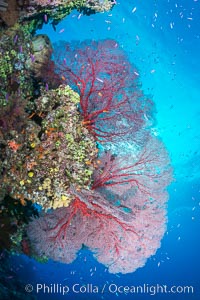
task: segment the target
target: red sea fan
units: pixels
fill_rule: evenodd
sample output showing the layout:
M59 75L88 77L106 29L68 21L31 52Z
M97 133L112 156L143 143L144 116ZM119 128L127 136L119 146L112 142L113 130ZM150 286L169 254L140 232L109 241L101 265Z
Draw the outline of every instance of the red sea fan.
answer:
M76 257L77 252L83 245L87 246L91 250L98 261L106 265L111 273L126 273L131 272L144 265L148 257L154 254L160 245L160 241L165 231L166 217L166 209L165 205L167 198L167 194L165 190L171 179L171 169L169 168L167 155L161 142L156 140L147 145L148 152L143 149L139 158L130 168L126 167L124 175L119 164L118 170L109 171L110 177L105 181L101 178L102 185L104 182L104 193L98 186L98 190L85 190L78 191L72 186L71 191L75 196L75 200L66 208L61 208L42 215L39 219L35 220L28 226L27 231L28 238L31 242L33 252L39 256L44 255L57 261L68 263L72 262ZM129 178L130 182L123 191L121 195L114 194L117 190L105 191L109 185L107 182L111 182L115 178L117 180L114 185L110 184L110 186L119 188L127 180L123 178ZM159 153L154 154L159 144ZM108 161L112 168L112 163Z
M165 230L165 211L163 207L158 205L160 201L152 203L141 209L137 209L127 212L112 205L100 195L97 192L85 191L74 200L68 208L61 208L46 214L35 220L29 225L27 233L32 245L32 249L36 255L40 256L44 255L54 260L69 263L74 260L79 249L84 245L88 247L94 254L98 261L106 265L111 273L125 273L132 272L139 267L143 266L147 258L154 253L160 245L160 241Z
M138 80L138 74L135 67L129 63L126 56L123 51L119 46L116 41L112 40L97 41L85 41L81 43L64 43L56 45L54 49L55 72L60 75L63 81L77 90L80 96L80 111L84 119L84 123L88 128L93 133L97 140L104 141L113 141L131 133L132 138L146 123L146 118L151 115L154 108L153 102L143 95Z
M100 149L95 171L93 175L93 183L90 188L80 190L74 186L70 186L70 192L75 197L68 207L61 208L41 214L40 218L30 223L27 227L27 235L33 254L37 256L46 256L54 260L69 263L75 259L78 251L85 245L92 251L97 260L107 266L112 273L125 273L132 272L144 265L148 257L154 254L159 246L166 228L166 202L168 196L166 190L172 179L172 174L168 155L162 142L157 137L152 137L148 128L153 120L154 104L143 95L138 84L137 73L127 60L124 53L113 40L106 40L97 42L73 44L64 43L64 50L59 48L54 54L55 64L55 70L62 80L77 90L80 95L80 112L83 117L85 125L96 138ZM132 151L126 149L127 139ZM107 142L103 148L101 144L102 141Z
M101 155L98 167L95 171L93 177L94 183L93 181L92 189L103 188L101 187L111 189L118 194L133 187L143 193L151 196L152 190L158 190L169 184L171 180L171 169L169 166L169 158L163 143L158 139L154 137L150 137L144 146L136 153L131 152L126 155L117 156L112 154L108 151Z

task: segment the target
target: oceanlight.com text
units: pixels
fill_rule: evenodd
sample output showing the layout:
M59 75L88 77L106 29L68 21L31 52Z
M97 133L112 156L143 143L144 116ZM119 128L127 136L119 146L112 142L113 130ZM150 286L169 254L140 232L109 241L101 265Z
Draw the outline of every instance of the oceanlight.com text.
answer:
M126 294L130 293L131 294L149 294L153 296L157 294L182 294L180 293L187 294L193 294L194 290L193 286L172 286L156 284L156 285L145 284L134 286L133 284L132 286L118 285L113 283L109 285L109 292L111 293Z
M149 284L133 285L120 285L113 283L105 283L104 285L92 284L91 283L85 284L73 283L75 284L69 285L70 284L65 285L58 283L44 284L46 283L37 283L36 285L28 284L25 286L25 290L28 294L34 292L38 294L55 294L66 295L70 293L77 294L114 294L118 295L127 294L148 294L152 296L159 294L194 294L194 287L189 285L184 286L178 285L169 286L164 284L163 285L157 284L153 285Z

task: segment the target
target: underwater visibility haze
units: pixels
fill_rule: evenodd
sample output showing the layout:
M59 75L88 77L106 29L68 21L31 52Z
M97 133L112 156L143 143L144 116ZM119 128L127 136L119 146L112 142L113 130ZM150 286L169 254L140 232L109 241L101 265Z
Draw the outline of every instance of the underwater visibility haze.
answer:
M200 219L199 149L200 139L198 127L200 118L199 84L200 54L200 2L196 0L150 0L146 1L84 0L62 0L0 1L0 161L0 300L19 299L98 299L154 299L200 300L200 248L199 241Z

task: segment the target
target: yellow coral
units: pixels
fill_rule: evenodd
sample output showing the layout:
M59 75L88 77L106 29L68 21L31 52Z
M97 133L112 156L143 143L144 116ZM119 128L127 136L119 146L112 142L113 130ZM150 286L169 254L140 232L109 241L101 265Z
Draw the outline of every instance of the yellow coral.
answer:
M52 204L52 208L54 209L62 207L68 207L72 200L73 200L72 196L67 196L69 195L62 194L61 197L55 196Z
M28 177L32 178L34 176L34 172L30 171L29 173L28 171Z

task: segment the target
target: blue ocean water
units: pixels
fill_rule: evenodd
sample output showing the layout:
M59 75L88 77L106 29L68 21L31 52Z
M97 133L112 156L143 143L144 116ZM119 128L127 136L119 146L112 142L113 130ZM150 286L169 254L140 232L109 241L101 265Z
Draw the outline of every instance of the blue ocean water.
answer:
M109 274L106 268L95 260L87 249L81 250L76 261L69 265L52 262L41 264L25 256L13 257L13 264L20 266L18 274L26 283L34 286L38 283L48 285L55 284L72 287L76 284L82 286L83 292L77 290L64 295L58 292L51 293L43 292L37 294L37 299L128 299L173 299L177 300L200 299L200 260L199 256L200 250L199 236L200 226L200 183L199 178L200 154L199 149L200 143L199 126L200 120L199 77L200 61L199 57L200 49L200 1L186 0L169 0L163 1L149 0L121 1L110 12L84 16L74 11L54 29L50 24L44 26L38 33L44 33L48 35L53 43L62 40L68 41L89 39L99 40L109 38L115 39L126 52L131 60L138 68L144 93L150 95L156 104L157 112L157 123L154 129L156 134L162 138L169 152L174 170L174 181L169 188L168 219L168 229L162 241L161 247L154 256L150 258L144 267L131 274L121 275ZM146 286L146 293L123 293L121 288L115 291L115 287L136 286ZM181 286L176 294L163 292L158 286ZM83 287L93 283L93 288L99 287L98 294L90 290L85 292ZM180 291L183 286L192 286L190 293ZM101 289L105 285L113 289L101 294ZM154 290L151 286L158 287L158 292L154 295Z

